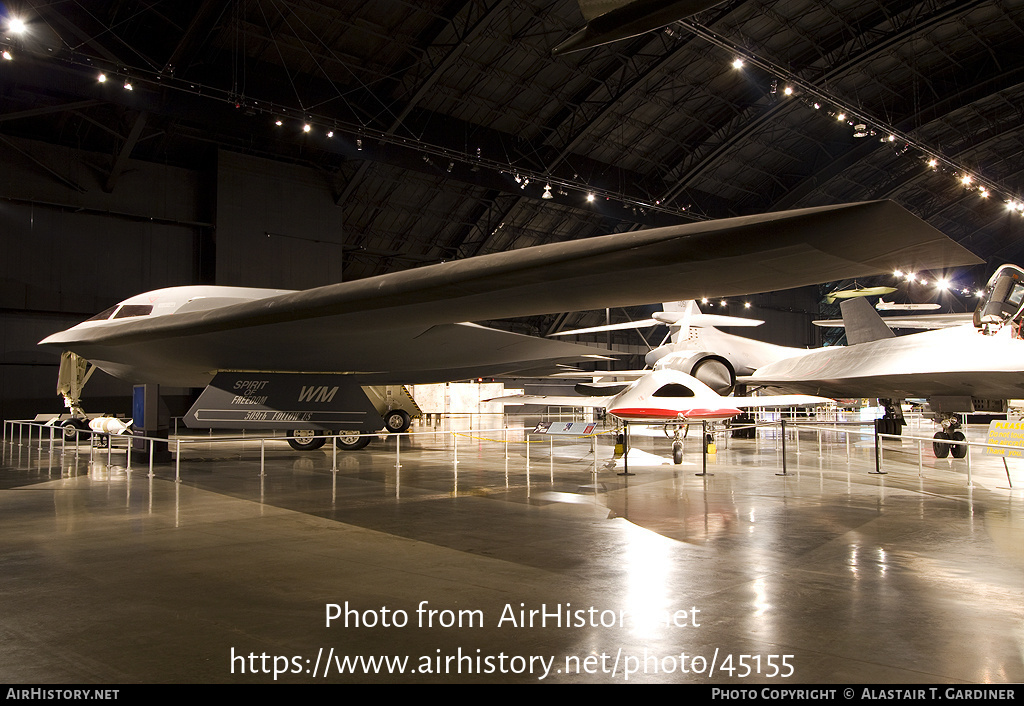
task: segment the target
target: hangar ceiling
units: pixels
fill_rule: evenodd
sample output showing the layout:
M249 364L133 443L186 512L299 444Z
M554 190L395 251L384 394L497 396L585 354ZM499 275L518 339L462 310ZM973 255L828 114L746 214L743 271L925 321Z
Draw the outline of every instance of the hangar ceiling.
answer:
M218 148L314 167L323 174L344 213L346 280L427 263L542 243L693 220L881 198L892 198L989 261L987 267L963 276L977 286L997 263L1024 260L1021 213L1006 207L1024 196L1020 164L1024 145L1024 4L1014 0L729 0L658 31L594 49L552 58L551 49L584 24L575 0L449 0L349 2L341 0L159 0L119 2L29 0L5 5L9 15L27 21L25 33L2 35L11 60L0 62L0 149L14 149L13 136L109 154L103 183L113 191L129 158L196 168L215 160Z

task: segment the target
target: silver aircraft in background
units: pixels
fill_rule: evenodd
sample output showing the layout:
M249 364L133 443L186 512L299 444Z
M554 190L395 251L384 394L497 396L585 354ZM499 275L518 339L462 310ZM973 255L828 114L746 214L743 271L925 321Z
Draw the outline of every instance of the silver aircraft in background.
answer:
M909 398L927 398L930 413L943 428L934 435L933 449L938 457L966 455L967 447L947 442L965 440L958 415L964 413L1005 411L1007 399L1024 398L1024 341L1021 336L1024 323L1024 270L1014 265L1003 265L991 276L969 324L897 336L864 299L850 300L841 304L848 342L846 346L826 347L764 365L741 381L749 385L833 397L878 397L887 409L879 428L884 433L898 434L904 423L900 401Z

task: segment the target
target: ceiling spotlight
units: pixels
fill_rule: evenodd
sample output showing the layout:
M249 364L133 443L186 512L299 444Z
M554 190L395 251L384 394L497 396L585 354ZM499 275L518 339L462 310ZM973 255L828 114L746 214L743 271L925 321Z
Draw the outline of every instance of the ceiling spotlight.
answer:
M586 197L587 202L590 203L594 202L595 198L595 194L592 192L588 192L587 196Z
M740 58L736 58L731 64L734 69L739 69L743 67L744 63L742 59Z
M19 34L24 33L27 28L26 24L23 19L17 18L11 18L8 25L9 31L15 34Z
M960 180L962 184L966 186L967 185L971 184L971 183L973 179L971 175L968 174L963 176Z
M856 138L863 138L868 136L866 124L858 124L854 126L855 130L853 136Z
M123 85L124 90L132 91L133 87L131 83L127 80L126 80Z
M542 196L543 199L552 199L553 197L551 190L550 184L546 184Z
M904 274L901 270L897 269L893 273L895 277L902 277Z
M706 298L702 298L701 303L706 304L710 303L709 302L708 298L704 297Z
M821 104L817 102L813 103L813 107L816 111L817 110L821 108Z
M283 125L283 121L281 119L277 119L276 121L275 119L275 125L279 127Z
M326 135L328 138L332 138L334 136L334 132L331 130L326 133Z
M724 300L723 299L720 303L720 306L724 307L727 306L727 302Z
M895 135L890 134L887 139L888 139L889 142L892 142L896 140L896 139Z
M311 125L307 123L306 122L303 126L303 132L308 133L311 131Z
M750 309L751 307L751 303L749 302L745 302L744 304L744 308L746 309Z
M840 113L836 115L837 122L838 121L844 121L846 120L846 116L844 113Z
M930 158L927 163L929 167L933 168L933 169L937 167L938 161L934 158Z
M783 91L786 96L790 96L793 95L794 90L791 86L786 86Z
M950 286L950 282L947 279L943 278L942 279L938 279L935 283L938 288L944 290L948 290Z
M979 193L982 198L988 198L989 194L988 190L984 187L979 187Z
M106 73L100 73L97 78L98 83L102 83L106 82L107 78L105 74Z
M13 59L13 56L10 51L5 49L2 53L2 58L9 61Z

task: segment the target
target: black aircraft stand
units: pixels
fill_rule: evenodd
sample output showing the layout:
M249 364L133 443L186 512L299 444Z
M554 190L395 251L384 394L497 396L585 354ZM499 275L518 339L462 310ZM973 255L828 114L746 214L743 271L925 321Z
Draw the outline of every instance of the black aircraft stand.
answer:
M708 438L708 424L707 420L702 420L702 473L696 473L695 476L704 476L715 475L707 473Z
M623 441L623 451L624 471L616 475L621 476L632 476L636 474L628 472L628 462L629 440L628 422L623 422L624 426Z

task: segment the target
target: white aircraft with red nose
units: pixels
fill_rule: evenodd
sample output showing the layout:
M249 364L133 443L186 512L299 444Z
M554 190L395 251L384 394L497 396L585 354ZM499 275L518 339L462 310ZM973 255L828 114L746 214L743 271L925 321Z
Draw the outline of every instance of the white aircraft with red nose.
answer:
M772 395L748 397L723 397L694 377L674 369L662 367L650 371L635 381L622 383L581 383L576 386L578 396L523 395L494 398L506 405L547 405L603 408L625 423L662 424L674 427L673 460L677 464L682 462L682 447L681 430L687 423L726 420L742 414L744 409L777 407L808 406L833 403L831 399L803 394Z

